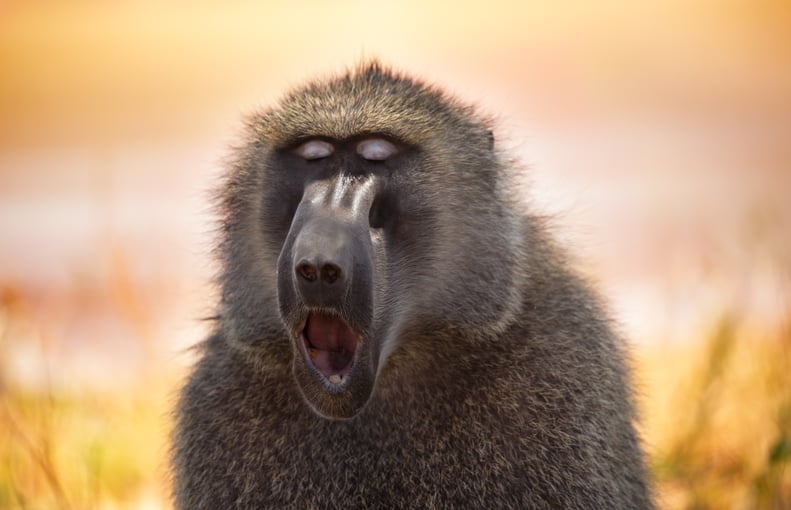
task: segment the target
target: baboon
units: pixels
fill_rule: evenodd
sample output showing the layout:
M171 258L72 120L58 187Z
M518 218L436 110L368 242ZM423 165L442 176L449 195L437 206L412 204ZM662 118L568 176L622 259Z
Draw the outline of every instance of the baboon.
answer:
M516 165L495 146L491 120L438 89L371 61L340 75L311 83L290 93L276 106L248 118L246 141L235 151L219 192L219 303L212 333L200 346L201 355L179 398L172 450L175 505L182 509L260 508L571 508L600 509L652 507L635 420L624 346L593 289L575 273L539 214L525 213L512 187Z

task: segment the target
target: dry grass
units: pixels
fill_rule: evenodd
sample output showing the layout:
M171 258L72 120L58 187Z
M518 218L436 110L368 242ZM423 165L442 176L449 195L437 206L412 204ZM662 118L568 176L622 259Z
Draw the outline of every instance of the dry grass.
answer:
M783 509L791 506L791 371L791 330L788 326L780 327L769 335L756 335L744 330L733 316L725 316L702 341L671 349L654 347L640 352L639 372L645 382L644 413L645 419L644 434L651 453L651 464L661 507L670 509L759 508Z
M165 506L167 477L164 462L166 456L167 402L152 384L140 388L123 390L114 395L69 394L60 392L43 395L10 389L4 393L0 418L0 451L4 460L0 473L0 508L137 508Z
M81 378L80 371L57 364L63 357L57 340L44 334L31 304L19 289L5 288L0 293L0 461L0 508L61 508L66 509L121 508L157 508L166 506L168 481L166 465L170 402L176 374L166 373L155 364L152 368L140 370L136 379L102 383ZM39 363L21 363L11 356L30 357L30 350ZM131 288L120 289L125 299L112 301L116 304L135 297ZM122 279L115 279L114 292L118 292ZM36 377L30 371L43 371Z

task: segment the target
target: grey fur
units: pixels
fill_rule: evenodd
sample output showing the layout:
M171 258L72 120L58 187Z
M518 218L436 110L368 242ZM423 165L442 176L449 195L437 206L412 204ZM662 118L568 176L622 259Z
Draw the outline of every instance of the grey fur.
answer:
M201 345L202 355L180 396L172 449L175 507L184 509L253 508L652 508L642 454L634 428L635 417L624 346L595 293L571 268L538 216L521 214L509 192L510 163L493 149L490 121L434 88L394 73L373 61L337 78L311 83L285 97L278 106L250 118L246 143L237 150L218 197L222 219L219 284L222 292L214 333ZM407 227L416 230L400 241L374 244L376 271L373 300L374 389L364 406L349 420L322 418L307 405L295 378L295 349L278 307L277 264L287 226L269 224L271 189L289 170L275 167L273 155L302 139L319 136L341 141L360 134L383 134L417 149L413 164L392 179L414 200Z

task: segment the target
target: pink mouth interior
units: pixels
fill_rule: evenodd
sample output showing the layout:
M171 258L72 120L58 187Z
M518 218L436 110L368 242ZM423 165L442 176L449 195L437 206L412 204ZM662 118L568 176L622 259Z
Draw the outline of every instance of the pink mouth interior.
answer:
M337 374L344 376L348 374L353 363L354 357L359 340L359 336L353 331L351 327L339 318L331 315L319 313L311 313L306 323L303 333L304 342L311 359L316 369L326 377Z

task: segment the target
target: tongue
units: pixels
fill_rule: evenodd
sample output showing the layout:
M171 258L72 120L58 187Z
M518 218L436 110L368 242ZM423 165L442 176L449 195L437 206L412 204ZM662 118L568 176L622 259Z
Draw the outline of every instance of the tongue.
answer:
M325 375L344 374L348 373L357 345L357 335L346 323L336 317L323 314L311 314L306 327L306 335L311 357L316 368Z

